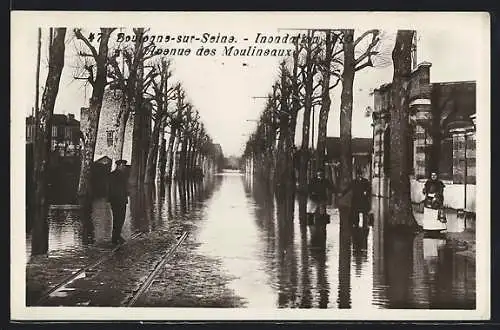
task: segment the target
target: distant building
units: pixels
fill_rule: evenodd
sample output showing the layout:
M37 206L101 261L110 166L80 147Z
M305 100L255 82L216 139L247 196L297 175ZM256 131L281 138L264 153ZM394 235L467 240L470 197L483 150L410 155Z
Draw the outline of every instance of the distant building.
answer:
M80 144L80 122L74 118L74 114L70 114L66 115L62 114L52 114L51 143L51 151L57 151L60 156L70 156L79 154ZM31 145L34 141L35 125L35 120L33 116L26 117L26 143Z
M472 81L430 83L430 63L423 62L412 73L410 79L410 128L413 138L410 142L410 153L412 196L413 202L419 202L423 199L422 188L431 171L436 171L446 186L445 191L445 206L475 212L476 164L476 134L475 129L476 107L476 83ZM374 194L385 197L389 197L390 185L389 179L390 169L390 131L389 127L391 102L391 84L384 84L374 91L373 134L374 148L372 172L373 176L372 184Z
M51 122L52 126L51 131L51 149L49 166L48 171L48 201L52 204L67 204L76 203L76 194L80 170L80 122L76 120L73 114L53 114ZM33 169L34 171L34 148L33 148L35 128L35 121L33 116L26 117L26 176L27 208L31 208L30 202L34 192Z

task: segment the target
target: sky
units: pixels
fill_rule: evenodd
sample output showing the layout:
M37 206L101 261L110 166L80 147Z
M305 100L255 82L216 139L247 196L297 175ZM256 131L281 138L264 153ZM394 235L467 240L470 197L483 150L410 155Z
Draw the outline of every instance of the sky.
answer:
M220 143L225 155L238 155L242 153L245 142L255 128L257 119L264 107L265 99L259 98L267 95L278 76L279 57L246 57L222 56L223 44L215 44L216 56L173 56L173 79L182 83L190 101L199 112L208 132L216 143ZM477 80L483 55L481 51L481 38L476 38L475 31L464 24L440 25L429 24L430 28L417 29L417 62L427 61L432 63L431 82L446 81ZM266 24L259 24L247 15L240 20L247 24L239 24L238 15L229 19L213 20L204 24L189 17L175 22L163 23L156 21L150 32L151 35L196 35L200 37L205 32L215 35L234 35L237 41L236 47L252 45L257 33L283 36L289 30L277 30L290 20L265 21ZM365 108L373 105L373 96L369 95L373 89L392 80L393 69L391 65L382 68L367 68L355 74L354 90L353 121L352 135L356 137L372 137L371 118L365 116ZM78 59L77 52L78 46L70 27L66 39L66 58L54 113L74 113L78 120L80 108L88 104L91 88L83 86L82 80L74 80ZM34 104L37 28L26 30L19 42L21 47L31 50L24 54L24 76L27 95L33 95L22 100L17 104L29 115ZM332 103L328 125L328 136L339 136L340 84L332 93ZM42 57L40 84L43 88L47 71L47 28L43 28ZM181 48L189 47L194 51L203 44L195 42L191 44L170 44L170 47ZM384 24L380 23L381 28L394 36L396 29L384 29ZM356 28L355 36L369 28ZM393 42L389 38L386 46L392 49ZM87 33L99 29L90 27L85 29ZM300 133L300 120L296 131ZM371 28L380 28L377 24ZM116 31L112 40L116 40ZM307 28L316 26L308 24ZM125 29L129 34L131 29ZM244 38L250 39L245 43ZM300 141L300 136L295 140Z

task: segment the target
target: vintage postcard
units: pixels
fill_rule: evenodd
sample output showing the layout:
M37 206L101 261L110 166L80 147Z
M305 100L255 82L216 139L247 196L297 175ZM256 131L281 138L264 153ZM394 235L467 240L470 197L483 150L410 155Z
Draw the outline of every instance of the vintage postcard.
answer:
M11 33L11 175L11 319L20 320L487 320L490 316L490 140L490 19L488 13L418 12L47 12L12 11Z

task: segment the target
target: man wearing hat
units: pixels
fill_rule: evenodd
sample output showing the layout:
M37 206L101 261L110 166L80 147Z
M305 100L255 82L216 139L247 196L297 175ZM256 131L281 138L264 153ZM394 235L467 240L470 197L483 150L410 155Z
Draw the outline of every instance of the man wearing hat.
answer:
M125 165L127 164L127 160L116 160L116 169L110 173L108 193L108 201L110 202L112 210L113 218L112 243L117 244L123 243L125 241L121 235L121 231L125 220L126 207L128 200L128 188L127 190L128 179Z

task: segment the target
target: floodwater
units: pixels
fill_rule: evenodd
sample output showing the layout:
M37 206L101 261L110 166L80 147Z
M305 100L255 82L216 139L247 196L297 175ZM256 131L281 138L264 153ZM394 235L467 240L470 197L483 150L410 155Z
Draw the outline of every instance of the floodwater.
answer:
M188 219L197 226L190 235L199 243L196 253L221 260L221 271L231 276L230 288L244 300L246 307L267 308L342 308L360 310L386 308L475 309L475 262L455 252L444 237L426 237L422 232L416 235L390 234L384 230L384 216L387 211L386 200L373 199L374 224L366 229L352 229L344 215L333 204L326 208L332 222L326 225L326 230L301 224L298 197L288 193L276 199L265 184L244 176L238 172L225 172L206 183L168 190L165 197L158 197L149 217L137 216L137 197L132 195L123 232L126 238L136 231L153 230L167 227L170 221ZM53 211L50 218L49 250L70 249L86 243L84 231L74 211ZM108 204L102 199L94 202L93 216L92 243L105 245L109 240L112 220ZM463 230L456 226L450 223L450 230ZM158 212L159 206L165 206Z

